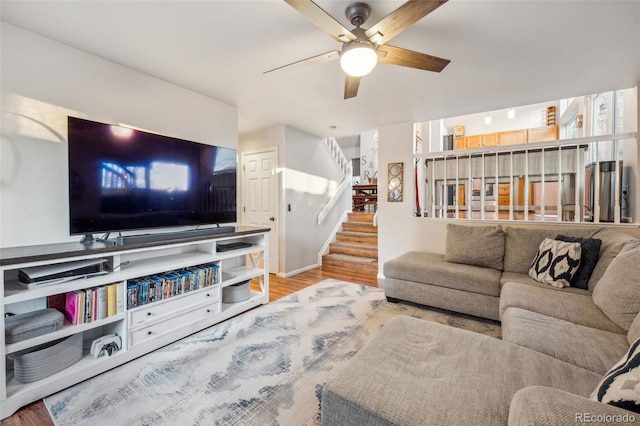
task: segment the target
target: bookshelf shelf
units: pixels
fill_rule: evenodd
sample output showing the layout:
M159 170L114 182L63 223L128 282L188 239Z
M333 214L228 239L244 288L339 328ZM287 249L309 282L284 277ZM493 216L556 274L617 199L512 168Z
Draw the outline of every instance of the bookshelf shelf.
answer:
M122 313L74 326L67 318L60 330L11 344L6 344L4 334L0 335L0 348L4 348L0 361L0 374L5 375L0 381L0 419L7 418L21 407L84 380L257 306L269 302L269 281L267 260L268 228L237 227L235 233L218 237L214 236L189 238L125 246L83 247L79 244L65 244L6 249L0 249L0 277L3 287L0 317L9 312L16 314L48 308L55 296L73 292L86 292L90 289L117 284L123 293ZM82 334L84 356L76 363L59 372L32 383L19 383L11 369L7 369L7 355L30 350L78 334ZM18 283L17 274L22 268L57 264L106 257L113 271L103 274L35 288L28 288ZM173 293L144 300L152 302L136 305L127 303L127 297L140 297L127 295L127 288L136 288L144 293L146 287L137 285L151 277L182 270L183 281L175 290L175 282L170 283ZM221 295L222 287L257 278L260 290L253 290L249 300L231 304L223 304ZM122 339L122 348L110 356L96 358L88 352L94 339L116 332ZM207 265L216 265L212 273L219 274L211 285L194 288L186 285L194 269L206 270ZM218 252L215 245L220 241L251 244L240 249Z
M251 290L251 297L247 300L241 302L231 303L222 303L222 308L221 313L229 318L248 309L247 306L251 307L268 302L268 296L263 293L253 290Z
M255 268L243 266L223 270L223 276L222 287L224 287L248 280L252 279L259 276L263 275L263 269L259 268Z
M13 353L52 341L95 328L120 321L124 320L125 314L121 313L107 318L89 323L78 325L72 325L66 319L61 329L55 332L36 337L15 343L5 345L5 355Z

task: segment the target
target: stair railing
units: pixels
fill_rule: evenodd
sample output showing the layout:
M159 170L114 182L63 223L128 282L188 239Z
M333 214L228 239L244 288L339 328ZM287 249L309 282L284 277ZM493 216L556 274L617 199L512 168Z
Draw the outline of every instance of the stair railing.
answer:
M343 174L343 178L334 194L332 196L323 207L318 216L317 223L320 224L323 222L346 188L351 186L352 182L352 168L351 161L347 159L334 137L328 137L323 139L323 143L342 172Z

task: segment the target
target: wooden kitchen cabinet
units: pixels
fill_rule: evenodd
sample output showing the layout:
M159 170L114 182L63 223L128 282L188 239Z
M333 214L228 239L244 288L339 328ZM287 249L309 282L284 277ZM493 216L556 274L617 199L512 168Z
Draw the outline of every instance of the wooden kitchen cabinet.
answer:
M527 129L527 138L528 142L539 142L544 141L557 140L559 136L559 129L557 125L546 126L537 128L533 128Z
M467 145L466 144L466 138L464 137L455 137L454 140L454 149L466 149Z
M472 135L474 136L469 136L465 137L466 141L466 148L474 148L481 147L482 145L482 135Z
M522 144L527 142L527 130L523 128L522 130L518 130L502 132L498 133L498 145L505 145Z
M488 134L483 134L482 137L482 146L497 146L498 144L498 133L490 133Z
M537 142L553 140L557 140L559 136L559 129L557 125L550 125L537 128L532 128L492 133L454 137L454 149L468 149L491 146L522 144L530 142Z

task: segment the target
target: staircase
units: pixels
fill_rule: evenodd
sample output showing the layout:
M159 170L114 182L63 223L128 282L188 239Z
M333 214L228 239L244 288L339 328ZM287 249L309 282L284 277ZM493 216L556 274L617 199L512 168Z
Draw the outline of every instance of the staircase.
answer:
M329 249L329 253L323 256L322 263L323 270L329 270L334 269L356 274L377 276L378 268L377 227L373 225L374 213L359 213L349 213L347 221L342 223L342 230L336 233L336 241L330 244Z

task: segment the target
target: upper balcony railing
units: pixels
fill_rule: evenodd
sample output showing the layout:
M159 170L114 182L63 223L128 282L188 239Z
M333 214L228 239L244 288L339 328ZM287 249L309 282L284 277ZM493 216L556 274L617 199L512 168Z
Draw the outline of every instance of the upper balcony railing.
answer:
M637 177L637 133L622 134L510 145L416 154L416 187L415 216L431 218L543 221L600 222L622 223L632 221L633 208L629 203L631 196L628 180ZM624 146L634 146L633 152L624 152ZM636 185L632 183L632 189L637 190Z

